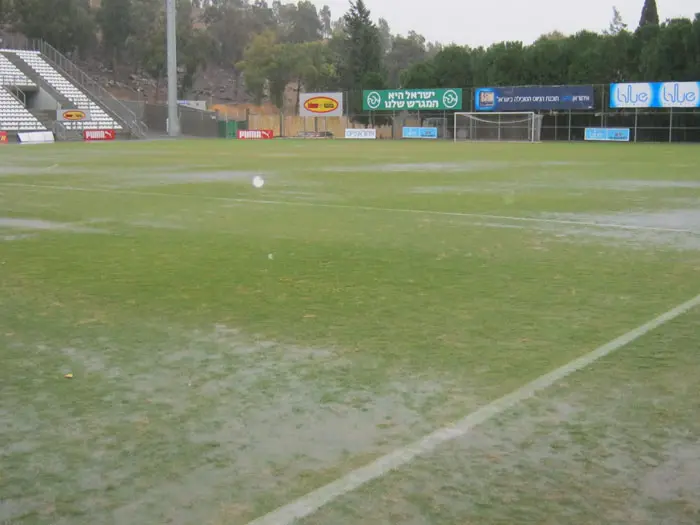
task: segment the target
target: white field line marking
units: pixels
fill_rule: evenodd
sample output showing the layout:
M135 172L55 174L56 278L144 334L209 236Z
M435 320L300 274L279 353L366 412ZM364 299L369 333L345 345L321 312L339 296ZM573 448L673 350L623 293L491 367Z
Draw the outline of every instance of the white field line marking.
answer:
M568 225L641 231L651 231L671 233L680 233L696 235L700 235L700 231L684 229L597 222L547 218L509 216L460 212L451 212L398 208L389 208L314 202L251 199L157 192L144 192L128 190L35 184L15 183L0 183L0 186L16 187L40 190L72 191L116 194L123 195L180 198L193 198L213 201L271 205L282 205L304 207L312 207L367 211L459 217L479 219Z
M337 480L326 485L249 523L248 525L288 525L299 519L309 516L325 505L373 480L377 479L396 469L405 466L418 456L431 452L444 443L464 436L477 426L535 395L538 391L548 388L562 379L625 346L651 331L689 311L700 304L700 294L694 298L590 352L540 377L520 388L475 411L456 423L433 432L417 441L384 456L365 466L350 472Z

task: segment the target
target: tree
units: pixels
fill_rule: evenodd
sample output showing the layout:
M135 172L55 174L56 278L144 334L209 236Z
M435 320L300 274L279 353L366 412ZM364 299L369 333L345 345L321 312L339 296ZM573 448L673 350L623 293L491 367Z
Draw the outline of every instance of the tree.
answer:
M375 81L377 76L382 74L382 53L380 33L377 27L370 18L370 12L362 0L356 0L354 3L351 1L349 10L344 17L345 33L344 59L342 79L343 85L346 89L360 89L371 74Z
M531 46L526 48L521 42L504 42L490 46L483 55L480 67L484 69L487 85L520 85L534 83L548 84L561 71L561 65L557 73L550 69L554 64L561 61L560 53L561 41L557 39L550 39L546 37L541 37ZM538 80L532 79L539 76Z
M291 26L288 34L284 35L284 41L291 43L300 43L316 41L321 38L323 27L315 6L311 1L303 0L296 5L296 9L290 10L291 20ZM293 7L293 4L289 4Z
M656 0L645 0L644 3L639 23L639 28L641 28L648 25L657 26L659 25L659 18Z
M13 6L11 0L0 0L0 25L10 22L14 13Z
M401 73L401 87L408 89L424 89L428 87L437 87L437 83L435 75L435 68L432 60L415 64L410 67Z
M411 30L406 38L400 35L396 35L393 39L391 48L385 57L385 61L387 72L387 82L389 86L394 88L399 87L401 72L407 69L412 65L423 61L426 57L426 47L425 38L421 35Z
M692 38L693 24L687 19L673 19L666 22L660 27L654 38L648 40L643 47L639 60L639 67L643 78L650 78L662 80L695 81L693 63L689 59L694 53Z
M272 49L276 42L276 33L270 30L253 37L250 43L245 49L243 60L235 65L242 73L245 79L246 90L253 98L257 103L261 102L267 93L267 75L272 53Z
M383 18L379 18L377 26L379 33L381 45L382 53L385 54L389 53L391 51L393 43L393 38L388 21Z
M332 14L330 9L328 5L324 5L321 10L319 14L320 19L322 28L322 35L324 39L330 38L332 34Z
M112 67L115 68L120 57L125 48L125 43L131 35L132 31L132 25L131 21L132 9L131 0L103 0L97 15L97 22L102 32L102 42L105 50L112 62Z
M435 58L433 59L436 87L453 88L472 85L474 81L473 76L473 63L470 49L468 47L452 45L446 47L436 54Z
M17 20L17 29L30 38L43 39L61 51L68 53L76 51L83 53L93 48L96 38L94 21L90 13L87 0L23 0L19 2L14 2L14 9Z
M627 29L627 24L624 22L620 13L616 6L612 6L613 13L612 18L607 30L603 34L610 35L617 35L622 31Z

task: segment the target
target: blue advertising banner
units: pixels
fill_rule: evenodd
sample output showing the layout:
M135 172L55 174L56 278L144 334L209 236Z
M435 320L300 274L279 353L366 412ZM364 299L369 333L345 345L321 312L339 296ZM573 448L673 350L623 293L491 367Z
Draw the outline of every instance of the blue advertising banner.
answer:
M585 128L585 133L584 140L589 141L603 141L626 142L630 141L630 128Z
M434 139L438 139L438 129L434 127L402 127L402 138Z
M475 93L475 110L480 111L526 111L549 110L585 110L594 108L594 91L593 86L541 86L537 87L496 87L478 88Z
M653 83L622 83L610 85L610 108L693 108L700 107L700 82L655 82Z

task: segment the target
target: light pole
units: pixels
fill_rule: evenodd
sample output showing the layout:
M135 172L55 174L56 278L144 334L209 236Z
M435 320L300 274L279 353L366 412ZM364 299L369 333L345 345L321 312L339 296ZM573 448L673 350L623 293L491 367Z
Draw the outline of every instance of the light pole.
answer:
M168 87L168 134L173 137L180 135L180 129L178 113L177 96L177 85L178 81L177 62L176 33L176 0L166 0L167 38L167 65Z

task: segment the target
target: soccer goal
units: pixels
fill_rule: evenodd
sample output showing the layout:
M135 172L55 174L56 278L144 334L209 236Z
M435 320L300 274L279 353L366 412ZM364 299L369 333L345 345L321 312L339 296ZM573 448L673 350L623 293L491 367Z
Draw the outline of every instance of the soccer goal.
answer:
M491 113L481 112L456 112L454 116L454 141L499 141L522 142L539 142L541 134L542 116L531 112L495 112Z

